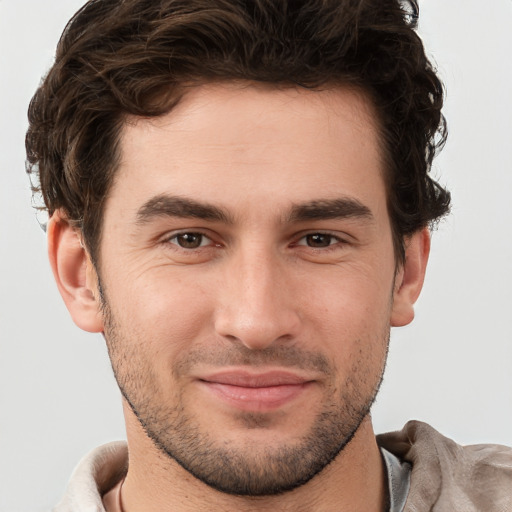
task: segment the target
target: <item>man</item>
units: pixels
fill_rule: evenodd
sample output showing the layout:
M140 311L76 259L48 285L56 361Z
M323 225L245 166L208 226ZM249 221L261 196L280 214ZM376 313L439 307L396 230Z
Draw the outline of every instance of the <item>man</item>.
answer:
M429 252L429 226L449 210L449 194L427 175L434 155L443 142L442 88L413 29L417 7L392 1L188 1L92 0L73 18L60 41L55 64L32 100L27 145L29 165L37 177L51 219L48 226L49 254L57 285L76 324L87 331L104 333L116 379L123 395L128 442L101 447L81 462L57 511L104 510L110 511L292 510L296 511L383 510L512 510L512 451L494 445L462 448L422 423L410 422L402 432L375 437L369 414L383 375L391 327L409 324L422 285Z

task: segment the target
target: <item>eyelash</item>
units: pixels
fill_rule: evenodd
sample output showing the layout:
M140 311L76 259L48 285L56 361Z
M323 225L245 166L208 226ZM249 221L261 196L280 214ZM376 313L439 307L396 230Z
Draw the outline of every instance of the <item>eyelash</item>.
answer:
M164 240L164 243L169 243L176 246L180 249L186 251L193 251L203 249L211 244L202 245L205 239L210 241L213 245L220 246L220 244L215 244L209 236L204 233L197 231L184 231L182 232L176 233L169 237ZM193 236L201 238L201 244L197 247L189 247L189 248L181 246L177 241L180 237L184 237L187 236ZM173 242L174 239L177 242Z
M338 236L328 232L320 232L314 232L303 235L297 242L292 245L297 246L303 246L315 250L320 250L323 252L339 249L339 245L345 245L348 243L343 239ZM303 240L314 237L325 237L329 238L329 244L325 246L316 247L306 244L308 243L303 244L299 243Z
M316 250L326 252L338 249L340 245L346 245L349 243L338 236L331 233L318 231L305 234L298 238L296 242L292 243L290 247L304 247L308 249ZM189 252L203 249L212 246L221 247L221 244L217 244L207 235L199 231L183 231L166 238L163 242L167 244L171 244L176 246L181 250ZM196 237L200 237L200 244L196 247L183 247L178 241L179 237L187 237L185 236ZM329 240L329 244L325 246L315 247L308 244L306 239L313 237L327 237ZM209 244L204 244L205 239L209 241ZM306 243L300 243L304 240Z

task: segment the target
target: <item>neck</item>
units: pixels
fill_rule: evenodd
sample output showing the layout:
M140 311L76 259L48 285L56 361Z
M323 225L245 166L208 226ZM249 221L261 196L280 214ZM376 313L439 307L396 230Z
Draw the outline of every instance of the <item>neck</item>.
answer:
M363 422L351 441L332 463L307 483L296 489L276 496L254 497L234 496L220 492L199 481L174 461L159 451L147 436L129 408L125 405L129 454L129 470L122 489L122 501L124 512L209 512L214 509L229 512L253 512L273 510L301 512L334 512L344 511L379 512L385 509L386 493L385 473L369 415Z

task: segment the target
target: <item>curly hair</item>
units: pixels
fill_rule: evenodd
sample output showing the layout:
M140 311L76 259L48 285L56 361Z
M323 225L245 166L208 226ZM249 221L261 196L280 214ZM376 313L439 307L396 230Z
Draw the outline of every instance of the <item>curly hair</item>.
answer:
M29 127L26 138L27 168L36 194L41 194L49 215L61 208L70 221L80 229L94 262L101 236L102 212L119 160L119 140L124 121L129 116L159 116L169 112L180 100L187 85L212 81L247 80L273 84L277 87L303 87L313 89L324 86L348 84L364 91L372 101L378 114L386 164L387 199L396 257L403 261L405 237L435 222L449 211L450 194L429 176L433 158L446 140L446 125L442 113L443 87L425 53L421 40L415 31L418 14L418 2L411 0L90 0L68 23L58 44L55 62L33 97L29 109Z

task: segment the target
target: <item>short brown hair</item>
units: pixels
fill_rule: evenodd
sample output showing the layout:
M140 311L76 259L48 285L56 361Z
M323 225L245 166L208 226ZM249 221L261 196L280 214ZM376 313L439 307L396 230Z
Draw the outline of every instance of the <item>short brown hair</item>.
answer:
M103 207L116 170L120 131L127 116L158 116L169 112L182 96L185 84L224 80L248 80L292 87L317 88L331 84L349 84L365 91L372 100L380 118L381 134L387 162L388 206L397 258L404 260L404 237L434 222L449 210L450 194L428 175L433 157L446 139L445 121L441 113L443 88L424 52L422 43L415 31L418 9L416 1L382 0L90 0L69 22L58 45L55 63L36 92L29 107L29 128L26 139L27 167L50 215L60 207L80 229L95 262L101 233Z

